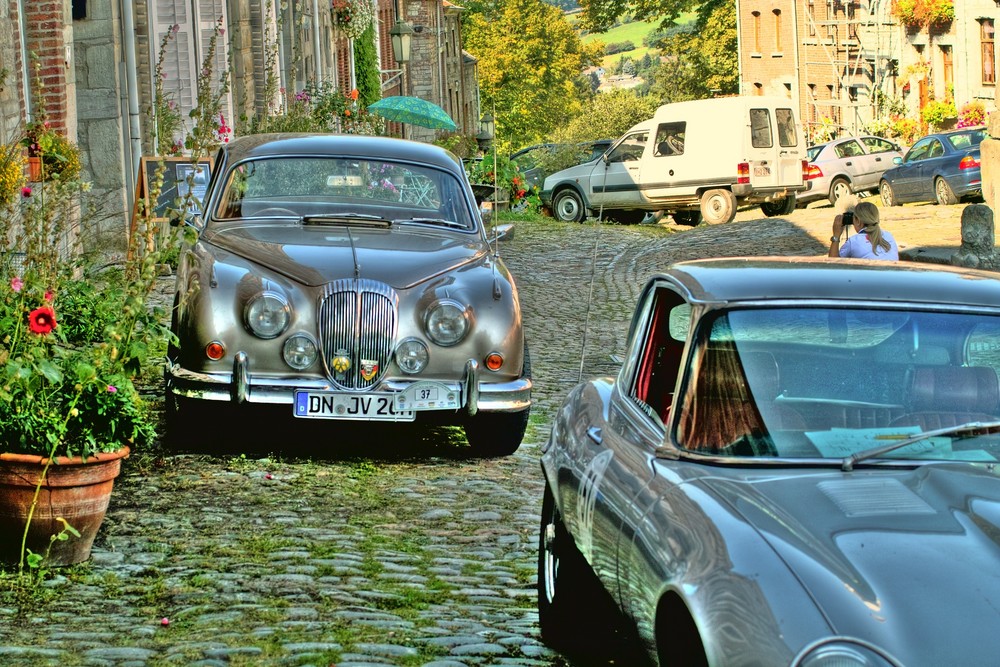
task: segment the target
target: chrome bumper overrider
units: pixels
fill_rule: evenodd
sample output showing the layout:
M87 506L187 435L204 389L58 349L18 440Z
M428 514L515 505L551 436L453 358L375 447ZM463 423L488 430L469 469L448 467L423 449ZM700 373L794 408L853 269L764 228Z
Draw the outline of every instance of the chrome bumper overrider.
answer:
M203 373L191 371L169 362L166 370L167 390L175 396L196 399L238 403L293 404L295 391L344 391L325 379L285 377L279 378L254 375L249 372L246 354L236 354L233 373ZM478 411L495 412L521 411L529 407L531 402L532 379L525 378L504 382L492 382L483 379L479 365L474 359L466 362L465 377L460 381L433 381L459 394L463 408L471 416ZM370 391L400 393L420 380L402 380L397 378L386 380ZM417 408L423 410L436 408Z

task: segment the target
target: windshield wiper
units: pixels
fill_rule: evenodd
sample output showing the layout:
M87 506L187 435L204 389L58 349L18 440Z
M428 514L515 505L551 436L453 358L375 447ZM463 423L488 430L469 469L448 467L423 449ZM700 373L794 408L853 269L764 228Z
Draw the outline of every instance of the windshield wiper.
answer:
M373 224L379 226L389 226L392 222L378 215L352 212L334 214L303 216L302 220L303 224L340 224L344 223L369 224Z
M467 230L470 228L467 225L450 220L440 218L420 217L415 217L413 218L397 219L392 222L395 224L406 224L415 223L432 224L446 226L452 228Z
M915 443L934 437L960 434L967 435L975 435L977 431L988 431L992 429L1000 429L1000 421L982 422L977 421L939 429L928 431L865 450L853 454L842 459L841 468L846 472L853 470L854 465L865 460L883 455Z

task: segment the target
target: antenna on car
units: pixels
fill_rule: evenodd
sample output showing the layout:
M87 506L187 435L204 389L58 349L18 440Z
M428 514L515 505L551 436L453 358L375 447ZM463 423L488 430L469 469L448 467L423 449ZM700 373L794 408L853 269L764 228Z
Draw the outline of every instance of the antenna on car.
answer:
M591 271L590 284L584 323L582 339L581 356L578 378L578 382L582 381L583 377L584 365L586 357L586 350L589 327L590 313L592 307L596 277L597 254L600 241L600 229L602 222L604 204L602 199L599 209L598 215L594 222L595 228L595 236L591 267ZM607 173L609 164L605 158L603 161L605 166L603 188L606 188Z

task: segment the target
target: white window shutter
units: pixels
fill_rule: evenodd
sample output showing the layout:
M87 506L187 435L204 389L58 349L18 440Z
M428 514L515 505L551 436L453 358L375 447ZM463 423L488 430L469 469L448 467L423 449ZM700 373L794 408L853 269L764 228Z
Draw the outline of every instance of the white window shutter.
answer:
M187 0L156 0L150 4L151 21L154 39L150 46L152 62L150 66L155 67L160 45L165 36L171 32L175 25L179 28L173 38L168 41L165 49L163 65L164 78L162 82L164 92L178 104L183 119L187 122L188 114L193 107L195 94L194 86L196 69L191 31L192 27L189 14ZM151 89L150 93L151 99L153 94Z
M221 19L221 25L224 29L228 27L228 18L225 0L197 0L198 23L200 36L200 40L198 52L198 66L200 67L208 52L213 34L217 24ZM217 92L221 82L221 77L226 71L228 64L229 48L228 48L230 36L227 31L217 38L215 54L212 65L213 72L212 91ZM233 121L231 87L230 82L230 90L222 100L223 112L226 116L228 124L232 126Z

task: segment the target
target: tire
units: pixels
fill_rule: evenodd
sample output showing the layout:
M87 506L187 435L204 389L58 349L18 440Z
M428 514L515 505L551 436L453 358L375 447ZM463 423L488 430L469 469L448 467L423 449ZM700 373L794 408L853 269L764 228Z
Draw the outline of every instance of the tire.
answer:
M880 184L879 189L880 197L883 205L887 207L898 206L899 204L891 185L887 181L883 180Z
M959 200L947 182L943 177L938 177L935 181L935 197L938 205L950 205L957 204Z
M831 184L828 198L832 206L836 206L840 199L845 196L851 194L851 186L847 179L838 177Z
M761 209L766 216L771 217L782 215L789 215L794 212L796 205L796 198L792 194L791 196L770 202L762 202Z
M704 192L701 197L701 214L705 221L712 224L731 222L736 216L736 197L731 191L724 189L711 189Z
M553 200L553 216L558 220L564 222L581 222L585 217L585 209L581 196L574 190L570 188L562 190L556 194Z
M517 412L480 412L466 419L464 426L466 438L475 455L486 458L492 458L512 455L521 444L530 417L530 408ZM527 342L524 342L524 354L521 373L522 377L531 377L531 360Z
M694 226L700 224L702 217L700 211L677 211L671 214L675 223L679 225Z
M597 580L567 530L555 503L552 493L547 484L544 493L538 547L538 571L537 584L539 624L541 637L544 643L557 650L566 651L581 639L596 640L592 634L583 630L592 628L600 632L600 626L594 617L600 615L593 612L600 606L595 605Z

